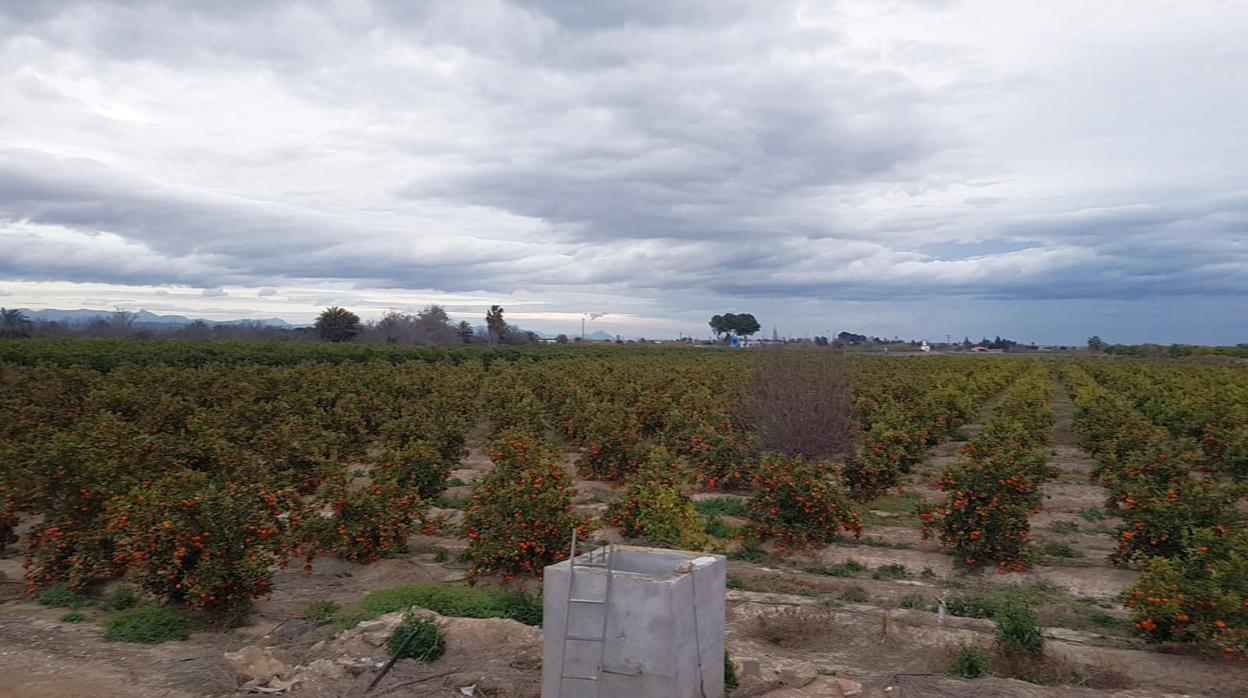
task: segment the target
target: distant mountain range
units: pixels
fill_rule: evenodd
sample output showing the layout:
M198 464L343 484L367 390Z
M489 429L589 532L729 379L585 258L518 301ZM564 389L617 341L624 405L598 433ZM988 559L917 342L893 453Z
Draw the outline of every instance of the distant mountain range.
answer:
M156 326L168 328L191 324L200 320L211 326L222 325L235 325L247 322L256 322L265 326L283 328L295 327L281 318L241 319L219 321L185 317L180 315L162 315L143 310L133 312L135 326ZM54 322L70 324L86 324L98 318L107 319L113 315L114 311L82 309L67 310L53 309L36 310L21 308L22 312L32 321Z

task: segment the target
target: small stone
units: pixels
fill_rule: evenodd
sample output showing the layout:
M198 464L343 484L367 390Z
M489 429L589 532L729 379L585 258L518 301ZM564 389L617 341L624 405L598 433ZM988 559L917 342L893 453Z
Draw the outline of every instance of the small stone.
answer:
M260 685L264 685L279 677L287 677L291 672L291 668L283 662L273 657L269 650L252 645L244 647L236 652L224 653L224 658L236 674L241 677L255 682Z
M853 696L857 696L861 695L863 690L861 684L844 678L836 678L836 684L840 691L840 695L846 698Z
M686 560L679 563L676 567L674 572L681 574L686 574L690 573L694 571L694 566L691 561Z
M795 662L779 668L778 673L778 679L783 685L793 687L801 687L806 685L813 681L818 675L818 670L816 666L807 662Z

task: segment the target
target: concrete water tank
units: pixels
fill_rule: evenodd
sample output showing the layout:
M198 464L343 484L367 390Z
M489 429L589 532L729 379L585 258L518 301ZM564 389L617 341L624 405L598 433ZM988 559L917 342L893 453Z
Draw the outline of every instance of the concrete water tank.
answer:
M608 553L602 548L576 557L575 567L567 560L545 568L543 627L544 640L542 698L723 698L723 686L726 564L723 556L631 546L613 546L610 551L610 593L606 567L585 566L603 563ZM603 644L593 641L603 636Z

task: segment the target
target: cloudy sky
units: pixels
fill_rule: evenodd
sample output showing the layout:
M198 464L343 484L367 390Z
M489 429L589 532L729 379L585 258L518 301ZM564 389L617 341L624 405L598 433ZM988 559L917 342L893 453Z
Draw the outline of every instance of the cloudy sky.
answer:
M1026 341L1074 342L1096 333L1114 341L1248 342L1248 4L1234 0L981 0L642 1L484 0L270 3L236 0L153 2L0 2L0 305L37 308L139 308L219 319L274 316L305 323L327 304L342 304L368 317L440 302L458 319L479 320L485 306L501 302L515 323L547 332L578 331L582 313L607 313L589 326L630 336L705 335L711 313L748 311L785 336L849 331L934 339L999 334Z

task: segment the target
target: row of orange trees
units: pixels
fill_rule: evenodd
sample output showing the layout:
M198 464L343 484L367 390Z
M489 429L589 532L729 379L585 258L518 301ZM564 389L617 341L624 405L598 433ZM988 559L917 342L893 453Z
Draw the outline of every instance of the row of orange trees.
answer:
M1125 603L1133 609L1138 633L1151 640L1217 645L1228 658L1243 658L1248 648L1248 538L1242 530L1243 517L1238 506L1245 493L1243 488L1207 466L1209 454L1199 438L1169 430L1136 408L1136 400L1104 386L1093 377L1088 367L1103 375L1125 370L1153 373L1166 370L1186 371L1177 366L1155 366L1134 362L1129 367L1108 368L1092 363L1065 366L1063 377L1073 393L1076 407L1075 424L1083 445L1099 462L1092 478L1109 489L1111 513L1122 518L1116 532L1118 543L1111 560L1117 565L1141 569L1139 581L1124 592Z
M461 457L466 429L474 422L481 365L411 363L398 366L386 363L344 365L169 367L121 367L107 373L75 368L0 366L0 488L4 501L1 540L9 541L20 518L30 516L25 567L32 589L60 580L82 588L126 574L155 596L196 607L218 620L237 620L253 598L269 591L274 567L293 557L331 553L358 560L372 560L401 548L412 527L420 522L421 502L443 491L448 471Z
M1176 435L1194 439L1200 446L1201 466L1220 471L1241 479L1248 478L1248 373L1240 367L1166 362L1141 362L1098 361L1085 363L1084 367L1098 382L1127 399L1142 415Z
M1046 446L1051 423L1051 376L1046 366L1033 366L1005 392L993 416L962 450L960 460L936 475L934 486L947 494L946 503L920 511L925 537L938 531L940 542L953 549L963 565L973 568L996 563L1000 571L1023 571L1033 560L1028 540L1030 531L1028 516L1040 509L1043 500L1041 485L1057 473L1047 462Z

